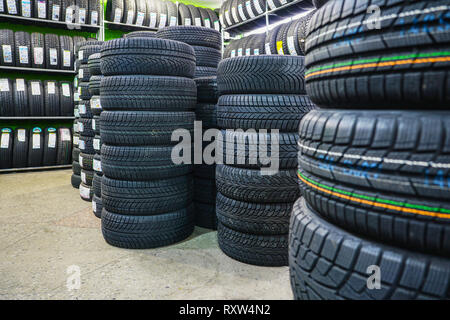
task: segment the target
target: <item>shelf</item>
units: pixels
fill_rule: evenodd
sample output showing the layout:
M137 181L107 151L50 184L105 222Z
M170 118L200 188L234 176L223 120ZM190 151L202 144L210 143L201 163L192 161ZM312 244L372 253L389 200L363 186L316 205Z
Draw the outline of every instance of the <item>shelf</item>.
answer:
M41 170L58 169L67 169L72 168L72 165L70 164L68 165L60 165L48 166L36 167L16 168L0 169L0 173L16 172L33 171Z
M77 73L73 70L69 70L51 69L45 69L26 67L22 67L4 66L0 66L0 71L14 72L18 72L25 71L29 73L48 73L64 75L74 75Z
M4 14L0 14L0 22L4 21L14 23L19 23L27 25L35 25L47 27L51 27L61 29L74 30L78 31L91 32L98 32L101 26L88 25L82 24L69 24L63 21L56 21L44 19L33 18L11 15Z
M131 25L123 23L118 23L105 20L104 24L109 27L109 29L115 30L130 31L158 31L158 28L152 28L147 26L143 26Z
M76 118L73 116L53 116L55 117L47 116L39 116L33 117L35 116L23 117L1 117L0 115L0 120L73 120Z
M314 9L314 5L313 5L311 0L297 0L292 2L288 3L283 6L268 11L267 13L269 16L269 24L273 24L277 22L290 17L294 15ZM226 28L224 28L224 31L229 33L232 37L243 33L248 32L257 28L264 27L266 24L266 13L247 20Z

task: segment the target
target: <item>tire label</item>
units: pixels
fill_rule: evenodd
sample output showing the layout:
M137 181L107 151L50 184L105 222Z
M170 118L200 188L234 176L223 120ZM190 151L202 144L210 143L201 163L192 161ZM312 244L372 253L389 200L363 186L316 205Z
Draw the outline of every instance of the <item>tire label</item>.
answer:
M78 125L78 129L80 133L83 133L84 131L84 124L81 122L79 122Z
M271 51L270 47L270 43L265 43L265 53L266 55L270 55L272 54Z
M31 0L23 0L21 1L22 15L24 17L31 17Z
M55 94L56 90L55 82L48 82L48 92L49 96L51 94Z
M246 21L247 19L247 18L244 13L243 9L243 5L241 4L239 4L238 7L238 11L240 16L243 21Z
M21 142L25 142L26 138L25 136L26 134L25 129L19 129L18 132L18 141Z
M92 208L93 212L96 212L97 210L96 206L96 202L94 201L92 201Z
M84 74L84 69L82 68L80 68L78 74L78 76L81 80L83 78Z
M10 91L9 86L9 84L8 79L0 79L0 92L8 92Z
M250 18L254 18L255 17L255 13L253 11L251 7L251 3L250 1L246 1L246 10L250 17Z
M233 24L230 19L230 14L228 10L226 11L225 12L225 17L228 25L231 26Z
M254 49L254 55L260 55L259 49Z
M86 107L83 103L82 105L78 105L79 114L83 114L82 115L86 114Z
M80 150L84 150L85 148L85 141L83 140L79 140L79 148Z
M78 54L78 58L79 60L83 60L83 50L79 50Z
M160 19L159 28L162 28L166 26L167 16L166 14L161 13L160 15Z
M23 79L16 79L16 91L25 91L25 80Z
M86 176L85 172L81 171L80 175L81 177L82 182L86 184Z
M275 4L274 4L273 0L267 0L268 5L270 10L272 10L276 8Z
M81 167L83 166L83 159L81 155L80 153L79 158L78 160Z
M65 20L66 23L72 23L73 21L73 9L69 7L69 8L66 9L66 13Z
M83 198L88 199L90 198L90 189L82 185L80 185L79 188L80 192L80 196Z
M122 10L123 9L117 8L116 7L114 17L114 21L112 22L119 23L121 22Z
M264 11L261 7L259 1L260 0L253 0L253 3L258 14L260 14L264 13Z
M78 118L79 117L80 117L79 109L77 108L75 108L74 111L74 116Z
M197 17L193 20L195 21L195 26L197 26L201 27L202 26L201 19L202 18Z
M33 50L33 52L34 64L39 65L43 65L44 61L44 48L42 47L35 47Z
M211 28L211 23L209 18L207 18L203 21L205 22L205 27L210 28Z
M293 36L289 36L287 39L287 44L289 51L290 55L298 55L298 53L296 51L294 42L294 38Z
M9 148L9 143L10 133L2 133L0 145L0 148L7 148L5 149Z
M42 18L45 19L46 17L46 1L44 0L38 0L38 18Z
M73 144L77 146L78 146L79 142L79 137L78 136L74 136L73 140Z
M15 0L7 0L7 5L8 13L11 14L15 14L19 13L17 11L16 4Z
M238 50L238 54L237 55L238 57L242 56L243 50L244 49L240 48Z
M50 59L50 65L57 65L58 60L58 56L57 49L55 48L51 48L49 49Z
M185 18L185 24L183 25L190 26L191 24L191 18Z
M177 24L177 17L173 16L171 16L170 19L169 25L172 26L176 26Z
M251 49L249 48L247 48L245 52L246 57L247 56L250 56L251 54Z
M62 86L63 96L68 97L70 97L70 87L68 83L63 83Z
M52 20L59 21L60 17L60 5L53 5L52 8Z
M31 87L32 95L39 95L41 94L40 87L40 83L38 82L31 82Z
M91 98L91 109L100 109L102 108L100 103L100 99L98 98Z
M237 15L237 9L236 7L232 7L232 16L235 22L238 23L239 19Z
M48 148L55 148L56 146L56 133L54 132L49 132L48 141Z
M92 119L91 124L92 122L92 129L95 130L96 130L96 123L95 119Z
M277 41L276 46L277 44L277 51L279 55L284 55L283 46L283 41Z
M39 133L35 133L34 135L33 133L32 142L32 149L40 149L40 135Z
M5 63L12 63L12 52L11 45L2 45L3 57Z
M155 28L156 27L157 19L157 13L155 12L150 12L150 22L149 26L152 28Z
M126 24L133 24L134 16L135 15L134 11L128 11L127 14Z
M220 24L219 20L215 20L217 21L214 21L214 26L215 30L219 31L220 33Z
M19 46L19 63L22 64L28 64L29 62L29 56L28 47L26 46Z
M0 13L3 13L4 11L4 6L3 1L0 1Z
M98 172L102 172L101 161L97 160L98 159L93 159L93 169Z
M86 22L86 9L84 8L80 8L79 11L78 23L81 24L85 24Z
M98 25L98 12L96 11L92 11L91 14L90 24L93 25Z
M231 57L235 57L236 53L235 50L232 50L231 53Z
M74 94L74 100L75 102L80 101L79 94L80 93L76 92Z
M141 26L142 26L144 21L145 13L137 11L139 12L137 12L136 25Z
M94 149L98 151L99 149L100 151L100 139L97 139L97 138L93 140L93 145Z
M72 52L69 50L64 50L63 53L63 66L66 67L70 67L71 65L71 60Z
M61 131L61 140L64 141L69 141L71 140L71 136L70 131L71 130L65 129Z

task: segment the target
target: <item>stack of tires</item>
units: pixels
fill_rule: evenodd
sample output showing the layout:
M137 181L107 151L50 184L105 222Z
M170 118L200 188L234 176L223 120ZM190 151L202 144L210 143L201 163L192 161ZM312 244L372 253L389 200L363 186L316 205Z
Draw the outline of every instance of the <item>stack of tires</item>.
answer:
M290 228L290 255L289 259L292 289L296 299L450 299L450 111L450 92L448 88L450 76L450 39L441 24L449 16L450 10L439 1L416 1L412 7L410 0L380 3L381 21L377 30L363 26L368 4L353 0L327 2L313 17L306 44L307 90L312 100L324 108L304 116L299 128L299 161L298 177L303 199L298 200L293 209ZM331 38L325 36L334 25L341 25L342 30ZM425 12L432 12L433 20L421 19ZM361 25L347 25L345 21L361 21ZM358 35L347 37L353 29L358 28ZM398 18L396 12L410 18L404 21ZM432 45L428 39L435 39Z
M94 53L88 59L89 72L91 76L89 82L89 91L91 95L90 104L91 112L93 116L92 123L92 128L94 132L93 147L95 154L92 161L92 166L94 174L92 182L93 192L94 193L92 201L92 205L93 211L96 217L101 218L102 207L101 194L102 167L101 166L101 135L100 137L101 123L100 117L102 110L100 96L100 89L101 81L103 77L101 73L100 62L100 53Z
M221 46L222 42L221 35L218 31L209 28L190 26L178 26L174 27L169 27L161 29L157 33L158 38L178 41L186 43L190 45L194 48L196 59L196 63L195 78L203 77L216 76L218 65L221 59Z
M163 246L183 240L191 234L194 228L193 195L193 183L191 157L191 141L182 141L178 150L173 152L174 146L177 142L171 139L173 132L178 129L181 137L187 132L191 135L195 116L193 110L196 103L196 86L193 77L195 70L195 60L194 51L189 45L179 42L148 37L111 40L105 43L101 51L101 70L103 75L100 92L103 111L101 115L101 157L103 174L101 188L103 210L101 218L103 236L108 243L114 246L126 248L149 248Z
M196 121L201 121L202 132L202 136L208 136L211 142L205 141L199 151L194 147L194 161L196 155L199 160L201 159L201 163L195 161L194 174L194 197L195 217L196 225L202 227L217 230L216 205L216 197L217 193L215 179L215 163L206 161L203 156L203 152L212 152L210 146L216 145L216 137L213 131L206 132L210 129L217 129L217 125L216 106L218 98L217 81L216 77L205 77L195 79L197 86L197 105L195 111L196 117ZM210 158L215 160L215 157Z
M91 202L93 197L93 190L92 186L94 174L93 167L93 161L95 153L94 144L94 138L96 133L94 116L91 104L92 93L90 91L90 80L91 76L88 61L89 57L94 54L100 52L102 41L90 40L79 45L77 65L78 69L78 92L80 100L78 104L78 112L80 116L78 123L79 138L78 147L80 151L78 159L81 170L80 176L81 178L81 183L79 187L80 192L80 196L83 200Z
M212 9L196 7L192 5L187 5L180 3L178 5L179 21L178 25L183 25L188 26L192 25L201 27L202 26L209 28L213 28L219 32L221 31L220 23L219 19L217 15Z
M280 266L288 264L288 238L289 218L293 203L300 196L296 179L297 155L296 144L298 136L296 132L301 115L315 107L305 94L304 71L304 57L284 56L251 56L223 60L219 66L217 82L220 95L218 104L217 117L219 128L224 129L218 139L223 147L223 164L218 164L216 169L218 234L219 245L223 252L235 259L247 263L266 266Z

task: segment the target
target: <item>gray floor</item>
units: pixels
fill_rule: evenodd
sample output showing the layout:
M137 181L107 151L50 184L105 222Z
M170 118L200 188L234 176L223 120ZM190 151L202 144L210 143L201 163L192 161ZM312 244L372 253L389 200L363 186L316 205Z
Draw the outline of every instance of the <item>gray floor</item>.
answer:
M267 268L247 265L233 260L222 253L217 244L216 233L198 227L190 238L178 244L162 248L149 250L129 250L112 247L104 242L100 229L100 220L93 215L90 203L81 200L78 193L70 184L71 170L56 170L43 172L0 174L0 299L292 299L287 267ZM69 290L67 284L76 286L76 270L80 271L80 288ZM67 269L71 266L78 266L73 269Z

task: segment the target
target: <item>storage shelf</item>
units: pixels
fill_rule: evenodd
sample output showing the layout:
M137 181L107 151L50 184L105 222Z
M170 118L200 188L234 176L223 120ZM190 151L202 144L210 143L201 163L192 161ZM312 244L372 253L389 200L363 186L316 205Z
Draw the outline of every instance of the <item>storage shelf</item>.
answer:
M73 24L69 24L63 21L56 21L44 19L33 18L11 15L4 14L0 14L0 22L4 21L14 23L19 23L27 25L35 25L54 28L71 30L89 32L97 32L101 28L100 24L99 26L80 24L75 23Z
M49 116L39 116L33 117L35 116L23 117L1 117L0 115L0 120L73 120L76 118L73 116L53 116L55 117Z
M23 71L30 73L46 73L66 75L74 75L76 74L75 70L70 70L50 69L45 69L26 67L22 67L4 66L0 66L0 71L14 72L18 72Z
M314 6L310 0L297 0L274 9L266 11L268 13L270 22L269 25L277 22L287 18L293 15L293 11L297 14L308 11L314 8ZM247 20L226 28L224 28L224 31L229 33L232 37L242 33L248 32L257 28L262 27L266 25L266 13Z
M60 165L48 166L34 167L16 168L0 169L0 173L16 172L35 171L40 170L59 169L67 169L72 168L72 165L70 164L68 165Z
M158 31L158 28L152 28L147 26L143 26L131 25L123 23L118 23L105 20L104 22L105 26L107 26L111 29L115 30L130 31Z

